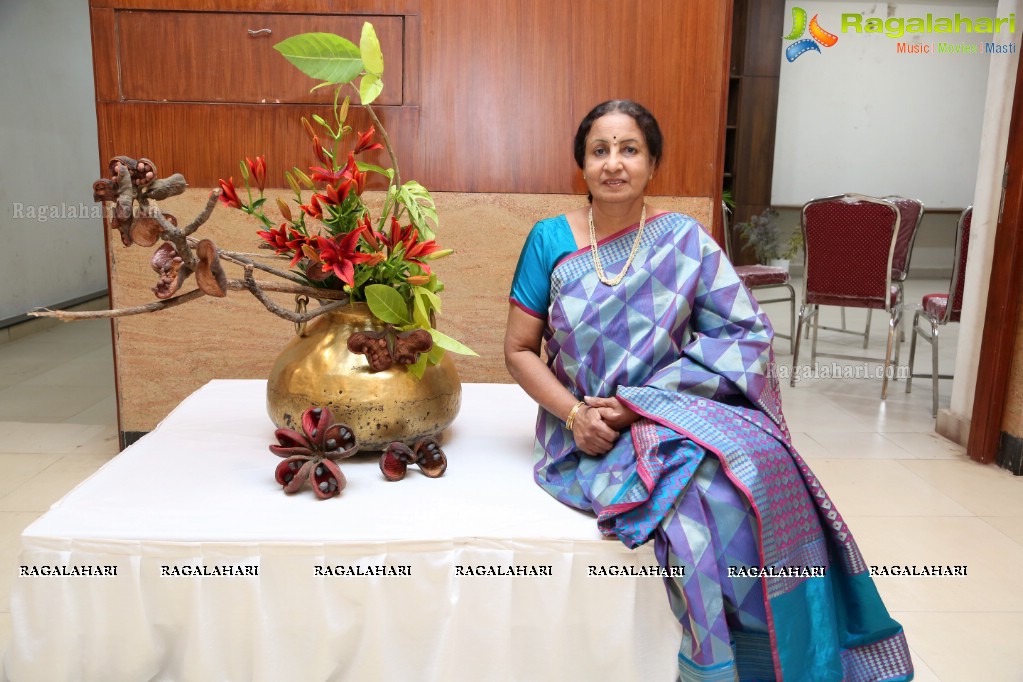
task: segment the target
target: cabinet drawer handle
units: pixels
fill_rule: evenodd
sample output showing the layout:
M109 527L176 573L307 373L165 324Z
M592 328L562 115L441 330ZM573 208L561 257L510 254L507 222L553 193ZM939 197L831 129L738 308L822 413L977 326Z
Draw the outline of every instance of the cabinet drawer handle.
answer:
M272 31L270 28L263 28L258 30L248 29L248 34L253 37L261 35L271 35Z

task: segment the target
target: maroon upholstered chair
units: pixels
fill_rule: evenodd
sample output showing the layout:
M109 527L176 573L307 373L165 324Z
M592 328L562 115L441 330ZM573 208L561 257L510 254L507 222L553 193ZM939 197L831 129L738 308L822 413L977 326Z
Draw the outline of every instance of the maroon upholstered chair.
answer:
M850 360L881 360L884 369L881 398L886 398L896 332L901 316L902 301L900 288L893 284L892 262L900 227L900 215L898 207L890 201L861 195L847 194L812 200L803 206L801 221L804 239L804 292L799 314L790 385L795 383L803 324L813 322L813 338L811 348L811 365L815 365L818 356ZM821 305L884 310L889 317L888 342L883 360L878 359L817 352L819 309Z
M938 378L952 378L951 375L939 375L938 366L938 352L939 328L951 322L959 322L961 313L973 207L970 206L963 211L958 222L952 275L948 292L925 295L922 300L922 310L915 311L914 318L909 361L910 373L906 385L906 393L911 392L913 377L923 378L930 377L932 381L932 414L936 417L938 409ZM932 349L932 374L913 374L912 369L915 357L916 342L918 336L929 343ZM930 324L930 330L926 329L918 324L922 314Z
M790 334L775 333L776 337L790 339L790 352L793 351L795 328L795 291L791 284L788 269L764 265L732 265L743 283L761 305L769 303L789 301L790 307ZM725 249L727 258L732 262L731 235L731 212L726 204L722 201L722 210L725 240ZM755 290L770 289L774 288L787 288L788 292L787 296L780 294L778 298L764 299L756 297Z
M924 212L924 206L919 200L892 195L883 197L897 206L900 216L900 228L892 259L892 279L894 284L899 287L902 299L905 300L904 291L904 283L908 275L913 247ZM845 323L845 312L843 307L842 314L842 326L839 328L827 327L822 324L819 328L861 335L860 333L848 330ZM865 329L862 335L864 339L864 349L868 346L871 321L871 310L868 309ZM900 339L904 340L905 336L900 327Z

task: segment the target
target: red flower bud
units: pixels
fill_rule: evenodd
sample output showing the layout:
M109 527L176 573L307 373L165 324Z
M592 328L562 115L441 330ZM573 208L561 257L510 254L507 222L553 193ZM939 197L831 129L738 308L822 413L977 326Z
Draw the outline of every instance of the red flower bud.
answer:
M314 135L312 140L313 150L316 157L320 162L326 165L329 165L328 157L325 150L320 143L318 136Z
M253 180L255 185L260 192L264 191L266 175L266 166L264 157L258 156L253 160L247 157L245 159L245 163Z
M375 127L371 126L367 132L361 135L354 150L354 154L372 151L383 148L383 145L379 143L372 143L372 138L375 133Z
M220 200L228 206L238 209L241 209L241 203L238 197L236 189L233 183L233 176L226 181L222 179L217 180L221 189Z

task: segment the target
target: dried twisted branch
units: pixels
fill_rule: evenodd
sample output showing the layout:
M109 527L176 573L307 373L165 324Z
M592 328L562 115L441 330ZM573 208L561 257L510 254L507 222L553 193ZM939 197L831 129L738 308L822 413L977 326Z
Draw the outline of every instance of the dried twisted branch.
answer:
M303 323L348 303L349 297L341 291L308 286L300 276L253 260L253 255L219 249L209 238L200 240L191 236L209 220L221 196L221 189L212 189L202 211L183 228L178 227L176 218L159 210L155 200L182 194L188 185L179 173L166 178L158 178L155 164L148 159L119 156L110 161L111 177L98 180L93 185L94 200L114 204L110 216L110 226L118 230L125 246L136 244L151 246L161 240L165 243L154 252L152 265L159 278L153 290L160 300L137 306L101 311L63 311L42 308L28 313L34 317L49 317L65 321L88 319L106 319L157 312L185 304L207 295L223 298L229 290L248 291L273 314L296 323ZM290 293L318 300L321 307L311 311L297 312L283 308L270 299L266 292ZM221 258L244 267L244 279L228 279L220 262ZM192 273L196 276L198 289L174 295ZM256 281L252 273L257 268L286 282Z
M321 301L330 300L342 305L348 303L348 297L342 292L302 286L295 286L274 282L260 281L250 283L246 280L233 279L228 282L229 289L239 291L257 291L261 294L256 296L265 305L264 299L274 307L267 309L282 317L294 322L308 321L337 307L333 303L324 305L313 311L303 320L300 315L276 305L263 292L285 293L308 296ZM198 299L207 294L200 289L196 289L172 298L132 307L94 311L69 311L44 308L28 312L29 316L54 318L63 321L70 321L90 319L108 319L157 312L178 306Z
M331 303L323 305L318 309L301 313L293 311L280 307L269 298L253 277L253 268L246 266L244 284L248 289L269 311L278 316L296 323L302 323L307 322L319 316L348 304L347 296L342 300L337 300Z

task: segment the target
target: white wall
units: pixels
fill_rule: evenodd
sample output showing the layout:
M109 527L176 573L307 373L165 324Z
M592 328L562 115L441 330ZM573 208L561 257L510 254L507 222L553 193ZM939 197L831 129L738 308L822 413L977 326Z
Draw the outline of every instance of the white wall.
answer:
M815 197L852 192L875 195L896 194L918 198L929 208L961 209L972 203L980 148L980 138L989 64L1002 55L964 54L898 54L897 43L980 43L992 35L962 33L906 35L898 39L876 34L841 32L841 14L858 13L868 18L941 16L994 17L997 2L828 2L820 0L787 0L785 32L790 31L793 6L803 7L811 18L819 12L821 26L840 37L834 46L802 55L792 62L782 61L772 204L798 206Z
M3 152L0 162L0 320L18 316L35 307L51 305L103 290L107 287L102 221L92 197L91 184L99 177L98 148L88 3L84 0L0 0L0 142ZM46 221L36 218L42 206ZM69 217L85 212L86 219ZM51 211L57 211L62 217L51 218Z

